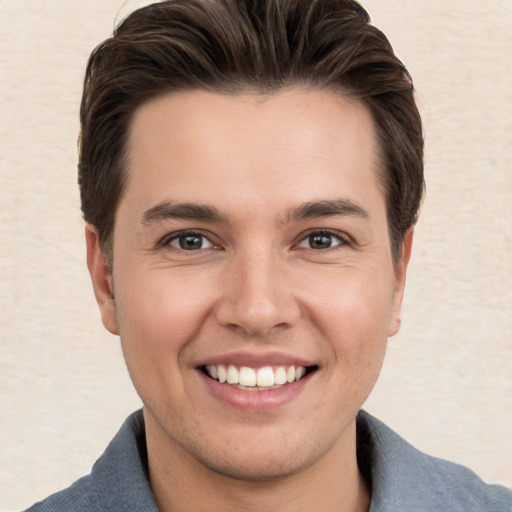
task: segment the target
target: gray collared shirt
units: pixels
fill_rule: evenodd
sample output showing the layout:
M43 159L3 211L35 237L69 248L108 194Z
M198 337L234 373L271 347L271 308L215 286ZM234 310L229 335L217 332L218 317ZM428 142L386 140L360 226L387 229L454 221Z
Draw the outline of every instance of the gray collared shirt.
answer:
M363 473L371 482L372 496L370 512L512 512L512 491L502 486L487 485L470 470L462 466L426 455L417 450L377 419L361 410L357 419L358 461ZM29 508L26 512L158 512L149 484L144 422L142 412L138 411L130 416L92 469L91 474L77 481L70 487Z

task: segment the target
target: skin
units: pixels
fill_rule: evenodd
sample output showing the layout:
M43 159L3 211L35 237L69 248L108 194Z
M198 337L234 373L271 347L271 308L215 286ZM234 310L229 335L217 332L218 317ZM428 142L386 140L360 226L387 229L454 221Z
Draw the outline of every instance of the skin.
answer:
M358 471L356 459L355 417L374 385L382 365L388 337L398 332L406 269L412 241L412 230L405 236L400 263L393 266L383 192L378 179L380 161L373 120L363 103L330 92L289 89L268 97L221 95L198 90L165 95L142 105L134 115L127 149L129 158L127 187L118 207L113 238L113 271L111 275L100 250L94 226L86 226L88 265L105 327L120 336L129 373L144 403L151 485L161 511L204 510L332 510L367 511L371 493ZM251 405L239 407L213 394L198 366L210 361L228 361L232 353L264 359L275 354L307 362L316 368L285 401L275 406L253 394ZM176 210L176 204L212 206L218 215L210 219L186 209ZM180 244L182 231L193 234L203 247L185 251ZM330 206L323 214L303 206L316 203Z

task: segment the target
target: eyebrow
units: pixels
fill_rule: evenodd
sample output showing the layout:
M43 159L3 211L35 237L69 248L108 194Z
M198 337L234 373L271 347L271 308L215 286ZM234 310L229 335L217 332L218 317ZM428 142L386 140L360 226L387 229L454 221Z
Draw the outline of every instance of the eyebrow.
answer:
M310 202L304 203L297 207L289 210L285 217L285 222L300 221L324 217L335 216L348 216L359 217L363 219L369 219L369 214L363 208L351 200L345 199L338 199L334 200L325 200L314 202Z
M226 215L220 212L216 207L208 205L203 205L192 203L177 203L170 201L164 201L147 210L142 216L141 223L145 225L156 223L170 219L183 219L213 222L227 223L228 219Z
M193 203L178 203L170 201L164 201L147 210L143 215L141 221L142 225L148 225L164 221L170 219L181 219L223 223L226 224L230 222L228 216L213 206ZM303 221L317 218L341 215L359 217L365 219L369 217L368 213L360 206L351 200L345 199L339 199L335 200L325 200L313 202L307 202L288 210L285 215L283 222L285 223Z

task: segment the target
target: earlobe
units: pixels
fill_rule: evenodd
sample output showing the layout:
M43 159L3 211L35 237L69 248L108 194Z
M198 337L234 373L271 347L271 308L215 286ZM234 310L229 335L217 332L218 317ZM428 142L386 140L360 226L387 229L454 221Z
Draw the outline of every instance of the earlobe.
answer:
M407 268L409 263L412 248L413 236L413 228L411 227L405 234L401 249L400 259L395 268L395 278L393 300L390 324L389 327L388 336L390 337L398 333L401 323L401 307L404 294Z
M96 228L90 224L86 222L85 231L87 254L87 265L90 274L95 295L100 311L103 323L106 329L113 334L119 335L116 315L113 289L112 274L108 266L102 253Z

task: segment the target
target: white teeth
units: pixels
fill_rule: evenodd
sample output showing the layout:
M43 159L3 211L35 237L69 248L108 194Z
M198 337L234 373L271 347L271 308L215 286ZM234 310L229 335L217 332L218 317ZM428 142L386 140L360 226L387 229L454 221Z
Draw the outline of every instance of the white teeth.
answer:
M286 383L287 382L286 375L286 370L282 367L278 367L280 368L277 368L274 374L274 383L277 385L282 385Z
M269 387L274 385L275 381L274 373L271 367L263 367L258 370L257 375L257 385L260 387Z
M241 367L239 373L239 383L244 386L249 386L251 387L256 386L256 373L254 369L247 367Z
M215 368L217 368L218 378L219 382L224 383L227 381L227 373L225 367L221 365L219 365ZM215 379L213 372L209 374Z
M227 380L228 384L238 384L239 382L239 373L237 369L233 365L229 365L228 367L227 374Z
M300 380L306 373L306 368L302 366L291 366L286 369L282 366L278 367L274 369L270 366L262 367L256 370L250 367L241 366L239 370L235 365L229 365L226 370L226 365L207 365L206 372L212 379L217 380L221 383L227 383L233 385L239 385L245 388L256 388L260 389L271 388L275 386L280 386Z

